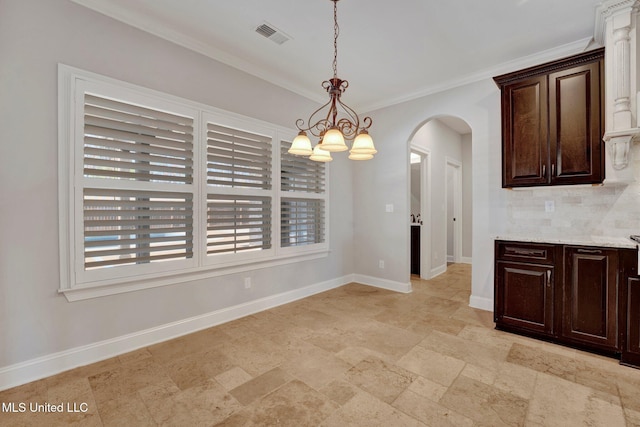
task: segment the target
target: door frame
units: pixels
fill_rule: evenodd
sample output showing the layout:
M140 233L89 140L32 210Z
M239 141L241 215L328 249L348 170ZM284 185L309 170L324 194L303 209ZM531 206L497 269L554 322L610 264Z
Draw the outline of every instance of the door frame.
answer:
M431 221L431 214L430 210L431 202L431 150L410 143L409 158L409 170L410 168L410 153L414 152L422 157L420 169L420 213L422 221L422 225L420 228L420 277L423 279L431 279ZM409 187L409 195L411 190Z
M462 259L462 163L455 159L446 156L445 161L445 176L447 176L449 167L453 169L452 198L453 196L453 217L456 218L453 225L453 258L452 262L456 263L460 263ZM449 220L451 214L448 210L449 194L449 184L448 179L445 179L445 201L447 221ZM447 243L448 241L448 225L447 223ZM447 252L447 259L448 257L448 249Z

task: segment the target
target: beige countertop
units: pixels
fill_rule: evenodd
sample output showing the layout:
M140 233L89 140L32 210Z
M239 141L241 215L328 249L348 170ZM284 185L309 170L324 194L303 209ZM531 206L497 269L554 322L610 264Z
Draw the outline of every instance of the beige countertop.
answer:
M583 236L561 237L556 238L537 236L536 237L515 235L498 235L495 240L514 241L536 243L544 243L570 245L607 247L637 249L639 245L634 241L625 237L597 236Z

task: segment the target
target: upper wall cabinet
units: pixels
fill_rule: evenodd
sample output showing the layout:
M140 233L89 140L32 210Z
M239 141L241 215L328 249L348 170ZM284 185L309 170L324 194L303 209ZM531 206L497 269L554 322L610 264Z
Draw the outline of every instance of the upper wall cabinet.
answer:
M511 187L601 183L604 178L604 144L602 140L604 125L604 47L560 60L495 77L494 80L502 91L502 187L507 188Z

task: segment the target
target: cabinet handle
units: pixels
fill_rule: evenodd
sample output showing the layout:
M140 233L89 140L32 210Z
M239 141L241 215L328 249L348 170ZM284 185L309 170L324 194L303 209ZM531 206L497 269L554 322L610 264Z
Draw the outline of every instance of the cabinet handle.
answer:
M552 164L551 169L551 175L552 177L555 176L555 164Z
M519 255L538 256L544 256L544 252L539 250L534 250L518 249L514 249L512 254Z
M578 249L577 251L578 253L593 254L601 254L602 252L601 250L595 249L591 250L587 249Z
M545 177L546 177L546 164L542 166L542 176Z
M551 283L551 270L547 270L547 287L550 287Z

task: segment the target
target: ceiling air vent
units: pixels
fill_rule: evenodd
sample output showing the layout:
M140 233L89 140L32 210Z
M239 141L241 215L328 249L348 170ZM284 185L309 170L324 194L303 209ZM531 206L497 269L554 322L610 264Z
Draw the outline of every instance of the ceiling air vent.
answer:
M283 32L272 25L268 23L264 22L255 29L257 33L280 45L291 39Z

